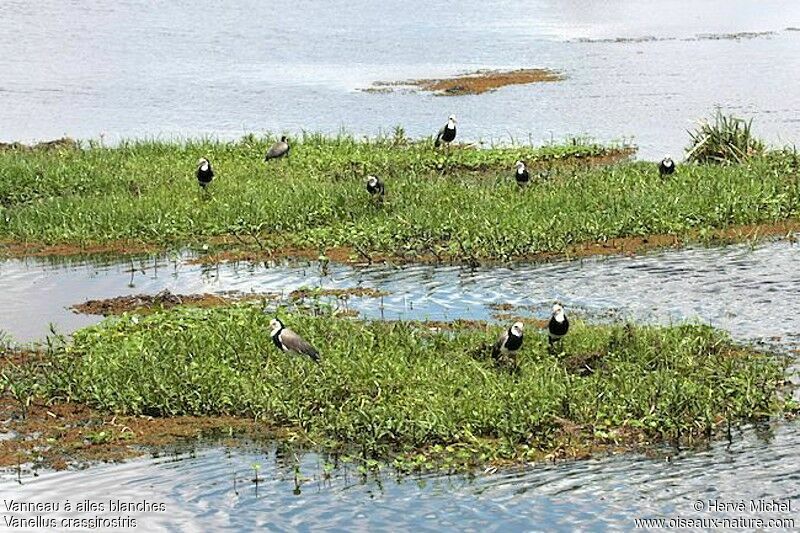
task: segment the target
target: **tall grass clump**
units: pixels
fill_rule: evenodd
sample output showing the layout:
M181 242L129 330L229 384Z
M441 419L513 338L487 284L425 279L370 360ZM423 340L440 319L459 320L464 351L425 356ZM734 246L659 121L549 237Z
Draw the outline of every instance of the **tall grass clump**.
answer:
M692 161L700 163L742 163L755 156L762 155L765 149L764 143L752 134L752 119L748 121L731 115L724 115L721 110L717 108L712 121L702 121L694 132L690 131L691 142L687 150L687 161Z
M495 366L485 349L500 331L500 327L457 325L445 331L434 331L421 322L374 322L282 312L286 322L299 331L322 352L322 364L276 351L268 335L268 316L250 305L213 309L176 308L143 316L123 315L77 332L70 344L52 349L48 394L116 413L159 416L224 414L255 418L269 425L293 430L316 444L340 450L355 449L372 456L389 457L451 447L465 452L464 461L532 458L563 446L566 438L576 446L645 439L690 439L711 434L720 427L777 413L784 405L779 389L785 372L780 359L736 345L722 332L700 324L665 327L623 325L589 326L577 320L560 354L549 353L544 335L528 334L514 370Z

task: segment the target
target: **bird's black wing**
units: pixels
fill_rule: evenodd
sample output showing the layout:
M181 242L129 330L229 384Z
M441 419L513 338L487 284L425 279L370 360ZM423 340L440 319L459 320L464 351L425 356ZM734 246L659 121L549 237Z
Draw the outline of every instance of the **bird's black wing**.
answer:
M444 125L439 131L436 137L435 143L435 147L439 147L440 145L446 129L447 125Z

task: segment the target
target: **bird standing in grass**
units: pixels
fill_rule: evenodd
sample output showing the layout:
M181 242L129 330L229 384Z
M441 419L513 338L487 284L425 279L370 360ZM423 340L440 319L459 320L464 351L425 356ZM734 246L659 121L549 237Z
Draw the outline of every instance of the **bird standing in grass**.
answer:
M265 155L264 160L265 162L273 159L277 159L282 157L288 155L290 150L290 146L288 142L288 139L284 134L279 141L272 145Z
M662 177L664 176L673 174L675 171L675 165L672 159L667 155L659 164L659 173Z
M530 179L529 173L523 161L519 160L515 163L516 167L515 178L516 182L520 187L524 187L529 183Z
M320 363L320 357L318 352L313 346L292 330L285 327L280 319L276 318L270 321L270 326L272 329L270 335L275 346L285 353L292 352L308 356L316 363Z
M436 138L435 143L435 147L439 147L443 142L449 145L456 137L456 119L455 115L450 115L447 122L439 131Z
M210 184L214 177L214 173L210 163L207 158L202 158L198 160L198 165L196 175L199 185L204 189Z
M498 338L493 347L492 356L495 360L499 360L500 356L505 357L509 355L515 355L517 351L521 348L523 341L523 322L516 322Z
M368 175L366 183L366 188L370 195L375 199L379 201L382 200L385 193L385 187L383 181L378 178L379 177L372 175Z
M557 303L552 307L552 314L548 326L548 336L549 346L552 348L555 342L559 341L568 333L569 327L569 321L565 313L563 306Z

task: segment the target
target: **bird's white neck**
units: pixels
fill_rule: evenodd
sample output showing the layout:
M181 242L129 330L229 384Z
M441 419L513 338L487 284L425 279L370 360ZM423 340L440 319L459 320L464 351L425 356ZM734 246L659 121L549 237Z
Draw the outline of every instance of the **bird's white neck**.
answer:
M276 335L281 331L282 327L283 326L278 325L273 328L270 334L270 337L274 337Z
M554 316L555 320L560 323L564 321L565 317L565 315L563 311L558 311Z
M203 162L205 163L202 163L200 168L201 168L202 171L207 171L209 166L208 162Z
M451 119L449 119L446 127L448 128L446 129L455 129L455 122Z

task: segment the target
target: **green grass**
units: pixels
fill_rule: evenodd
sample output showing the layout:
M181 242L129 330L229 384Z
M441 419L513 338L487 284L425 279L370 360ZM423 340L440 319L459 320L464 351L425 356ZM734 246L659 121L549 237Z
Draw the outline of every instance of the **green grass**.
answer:
M287 324L300 332L322 352L322 364L280 352L270 343L268 317L254 306L241 305L217 309L177 308L144 316L122 315L77 332L68 344L53 343L38 382L30 387L43 397L80 402L115 413L161 416L225 414L257 418L269 426L291 429L302 440L320 448L361 453L366 458L395 458L400 466L428 465L433 457L460 464L480 464L497 460L533 460L560 449L576 450L602 444L705 438L723 427L777 414L791 405L779 392L786 372L783 359L736 345L722 332L700 324L672 326L588 325L577 319L563 343L563 353L549 353L544 335L530 326L515 370L495 366L485 349L500 332L500 326L455 326L435 333L423 323L367 321L281 312ZM17 373L30 381L30 371L4 372L5 386L19 381ZM586 362L594 371L577 372Z
M785 157L770 156L735 165L681 165L675 175L661 180L653 163L625 162L608 166L587 166L590 156L610 153L605 147L579 141L543 147L433 150L430 142L410 143L401 137L364 141L345 136L332 138L310 135L295 141L291 158L266 164L261 160L269 140L249 137L237 142L190 141L185 143L129 142L115 148L94 147L82 150L0 150L0 241L80 245L129 241L176 248L187 245L208 244L213 252L223 236L235 244L234 233L273 251L292 246L317 251L339 246L357 249L361 255L387 255L411 260L425 256L457 261L504 260L569 251L574 245L620 237L668 234L684 237L735 225L777 222L798 217L800 196L796 163ZM207 194L202 194L193 175L198 157L209 156L218 175ZM387 184L387 199L382 206L373 205L364 189L364 176L369 173L379 174ZM522 193L513 182L513 162L522 157L533 167L534 183ZM547 180L536 180L537 170L553 167Z

